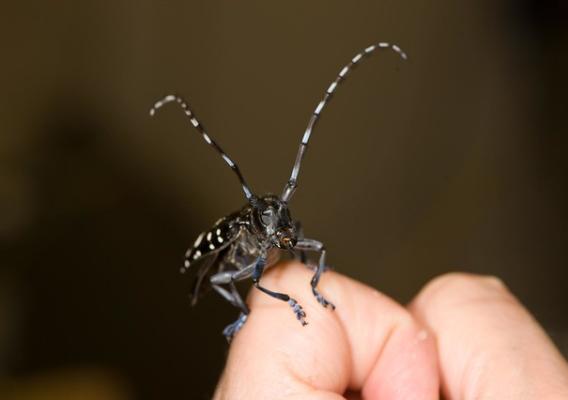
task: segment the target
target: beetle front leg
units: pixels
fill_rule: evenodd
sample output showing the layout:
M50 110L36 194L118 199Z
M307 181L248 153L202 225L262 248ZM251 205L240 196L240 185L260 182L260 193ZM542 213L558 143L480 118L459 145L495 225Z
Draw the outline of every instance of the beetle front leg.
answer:
M311 283L312 291L318 302L325 307L329 306L333 309L335 309L335 305L323 297L317 288L322 273L326 270L325 261L326 251L324 245L320 242L316 240L310 239L302 239L296 244L295 249L302 250L319 252L320 254L319 262L315 273L312 278Z
M266 263L266 259L260 256L256 264L252 275L254 286L258 289L272 297L287 302L292 309L300 323L304 326L308 324L305 320L306 314L301 305L297 301L286 294L272 291L260 285L260 279L264 271Z

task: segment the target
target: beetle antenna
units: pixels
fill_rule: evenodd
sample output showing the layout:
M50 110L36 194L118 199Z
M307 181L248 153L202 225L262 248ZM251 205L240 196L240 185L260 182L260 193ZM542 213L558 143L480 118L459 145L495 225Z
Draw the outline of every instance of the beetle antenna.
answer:
M206 143L213 147L220 155L223 159L236 174L241 184L244 193L248 201L253 201L255 197L245 180L238 166L222 149L206 132L205 128L197 119L186 101L179 95L170 94L156 102L150 110L150 116L154 116L157 110L158 110L166 104L172 102L177 102L183 110L185 114L188 118L191 124L202 136Z
M337 88L346 78L349 72L365 57L378 50L392 50L400 56L403 60L407 60L407 55L400 47L395 44L390 44L385 42L381 42L376 45L372 45L355 55L349 63L343 67L335 79L328 88L325 93L323 99L319 102L310 119L301 141L291 175L285 187L281 196L282 201L287 202L291 199L297 187L298 177L302 161L306 151L311 134L320 116L322 111L331 99Z

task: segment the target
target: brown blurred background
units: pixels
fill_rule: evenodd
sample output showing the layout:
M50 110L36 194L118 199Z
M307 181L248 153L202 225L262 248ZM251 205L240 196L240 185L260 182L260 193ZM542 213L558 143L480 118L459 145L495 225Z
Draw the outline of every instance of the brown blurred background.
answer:
M500 276L539 319L562 350L568 354L567 183L567 135L568 7L565 1L511 0L398 2L393 0L346 2L323 0L306 2L154 1L108 1L10 2L4 5L0 21L2 95L0 109L0 396L4 399L108 399L209 398L221 370L227 347L220 331L238 312L213 293L192 310L186 297L191 283L178 273L185 250L198 233L245 202L232 172L188 125L181 112L172 106L151 120L147 111L154 101L171 90L185 94L208 129L238 163L256 192L280 192L290 172L297 146L312 111L338 70L359 50L376 41L395 41L409 53L410 61L402 64L393 54L380 53L357 70L327 109L311 141L292 209L310 237L322 240L329 247L329 261L337 270L376 287L405 303L433 276L456 269Z

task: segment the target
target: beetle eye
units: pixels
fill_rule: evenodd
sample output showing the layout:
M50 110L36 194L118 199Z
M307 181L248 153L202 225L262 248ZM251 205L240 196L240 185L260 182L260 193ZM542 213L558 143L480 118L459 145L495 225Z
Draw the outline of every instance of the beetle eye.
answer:
M270 208L263 211L262 210L261 216L261 220L264 225L269 225L274 222L274 211Z

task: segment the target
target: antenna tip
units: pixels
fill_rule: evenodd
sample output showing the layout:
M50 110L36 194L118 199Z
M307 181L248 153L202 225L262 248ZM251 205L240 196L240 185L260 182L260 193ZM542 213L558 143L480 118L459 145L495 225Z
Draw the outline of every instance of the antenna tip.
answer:
M152 118L155 114L155 108L151 108L149 112L149 114Z

